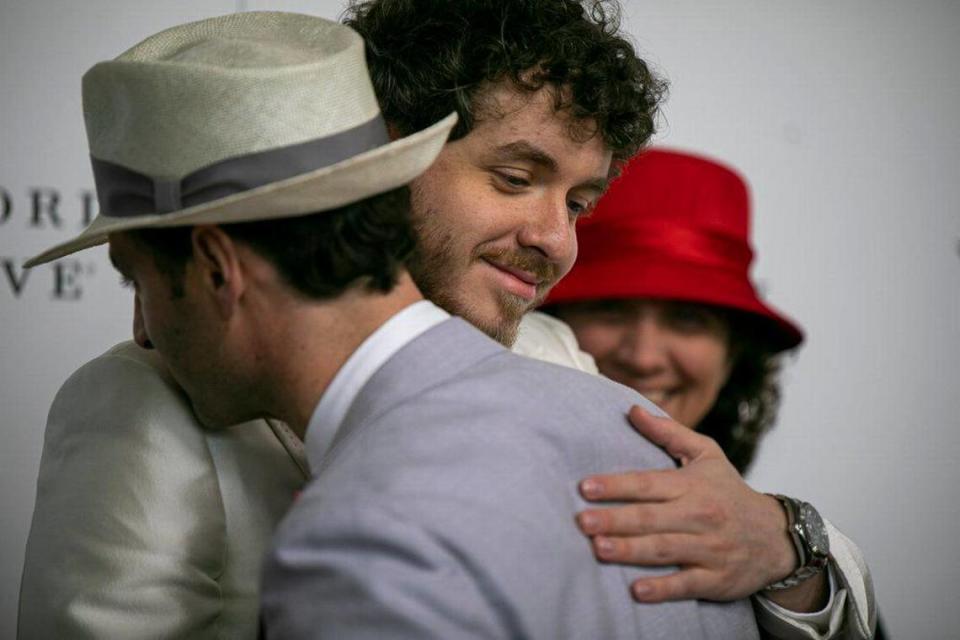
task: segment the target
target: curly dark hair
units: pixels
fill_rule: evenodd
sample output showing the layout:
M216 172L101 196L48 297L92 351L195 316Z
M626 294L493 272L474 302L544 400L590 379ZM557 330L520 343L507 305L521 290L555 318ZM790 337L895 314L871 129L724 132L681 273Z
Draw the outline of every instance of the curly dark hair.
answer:
M402 135L408 135L429 126L455 110L460 119L450 139L455 140L470 133L479 115L478 95L492 83L509 80L521 91L535 92L546 86L561 89L554 92L557 110L569 110L573 117L571 135L575 140L600 134L616 158L630 158L653 134L658 105L667 87L637 55L633 45L620 32L620 5L611 0L354 0L345 12L344 22L362 35L366 42L368 65L385 119ZM585 131L584 121L592 121L596 126Z
M714 405L696 427L697 431L716 440L727 457L740 473L744 474L752 464L761 439L774 425L780 405L780 376L783 353L775 351L766 335L766 327L749 314L728 309L715 308L718 314L724 316L730 331L729 341L733 362L731 372Z
M370 291L388 292L392 289L415 245L415 237L409 217L409 189L405 186L334 210L287 218L220 225L231 237L247 245L274 265L287 283L304 296L314 299L331 299L361 280ZM193 255L191 239L192 226L135 230L130 234L152 252L159 269L169 276L173 297L182 297L185 264Z

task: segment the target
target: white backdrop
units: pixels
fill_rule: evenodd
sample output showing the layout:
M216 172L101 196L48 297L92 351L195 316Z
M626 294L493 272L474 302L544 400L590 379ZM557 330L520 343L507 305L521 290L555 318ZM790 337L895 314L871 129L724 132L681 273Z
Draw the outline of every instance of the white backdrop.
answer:
M627 0L625 24L643 50L672 83L659 142L712 155L739 167L752 183L756 216L754 239L760 255L754 272L770 299L802 322L809 339L789 369L780 424L763 446L751 483L809 499L861 545L872 565L881 608L893 637L944 639L960 627L955 587L960 581L960 471L960 392L960 123L960 2L949 0L898 2L891 0L687 0L655 3ZM275 8L338 16L341 0L167 0L90 0L82 2L0 0L0 431L0 638L13 637L18 583L32 508L46 411L58 386L79 365L130 334L131 305L100 248L23 275L22 260L79 230L91 208L84 195L92 186L80 112L79 79L84 70L165 26L240 9Z

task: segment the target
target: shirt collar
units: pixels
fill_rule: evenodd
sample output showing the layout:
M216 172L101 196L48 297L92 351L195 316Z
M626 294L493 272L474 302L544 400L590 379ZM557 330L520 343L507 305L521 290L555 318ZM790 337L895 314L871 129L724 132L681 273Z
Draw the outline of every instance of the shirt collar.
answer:
M363 341L339 370L323 394L309 421L305 437L307 456L311 469L319 469L322 461L356 396L377 370L399 350L427 330L449 318L449 314L426 299L410 305L393 316Z

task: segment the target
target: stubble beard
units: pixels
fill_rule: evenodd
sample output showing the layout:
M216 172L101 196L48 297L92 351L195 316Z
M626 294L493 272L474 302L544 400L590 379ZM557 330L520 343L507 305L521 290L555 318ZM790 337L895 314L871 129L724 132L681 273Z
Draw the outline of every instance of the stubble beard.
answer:
M457 291L457 276L480 257L471 255L469 263L460 270L454 249L453 234L432 228L418 220L414 225L417 241L416 247L408 261L408 271L424 296L451 314L462 317L491 338L509 348L516 340L523 315L537 306L549 290L549 286L538 287L538 296L532 301L502 290L495 291L498 312L495 318L486 318L480 306L472 302L467 291ZM437 219L433 212L428 209L422 219Z

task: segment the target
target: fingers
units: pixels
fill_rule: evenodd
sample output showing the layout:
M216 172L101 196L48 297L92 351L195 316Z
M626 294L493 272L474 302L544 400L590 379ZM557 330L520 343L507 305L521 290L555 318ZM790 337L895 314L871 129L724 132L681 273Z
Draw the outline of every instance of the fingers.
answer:
M749 559L743 551L735 549L721 538L689 534L675 534L671 533L636 537L595 536L591 542L595 556L600 562L651 567L660 566L680 567L676 573L639 579L630 587L634 597L641 602L656 602L681 599L703 599L725 601L741 598L753 593L769 581L750 570Z
M641 579L634 582L631 586L631 593L638 602L651 603L687 599L711 599L720 600L725 599L722 588L711 585L709 570L693 568L679 571L668 575Z
M686 465L691 460L706 454L713 453L716 448L716 443L711 439L701 435L670 418L655 416L651 414L638 405L633 405L628 414L631 423L638 432L649 440L665 449L670 456Z
M638 537L621 537L599 536L592 539L593 550L598 559L605 562L623 564L647 566L663 566L667 565L702 566L709 557L705 554L697 536L689 534L664 534Z
M686 501L681 503L637 503L605 508L586 510L577 514L576 519L579 528L586 535L630 536L640 536L655 533L705 533L723 529L728 524L730 517L729 511L717 503Z
M643 505L629 505L624 507L599 510L590 510L579 513L576 517L578 526L585 535L644 535L656 532L654 515Z
M681 496L684 491L684 481L676 469L666 470L636 471L616 474L606 474L591 476L580 482L580 491L584 498L591 501L657 501L672 500Z

